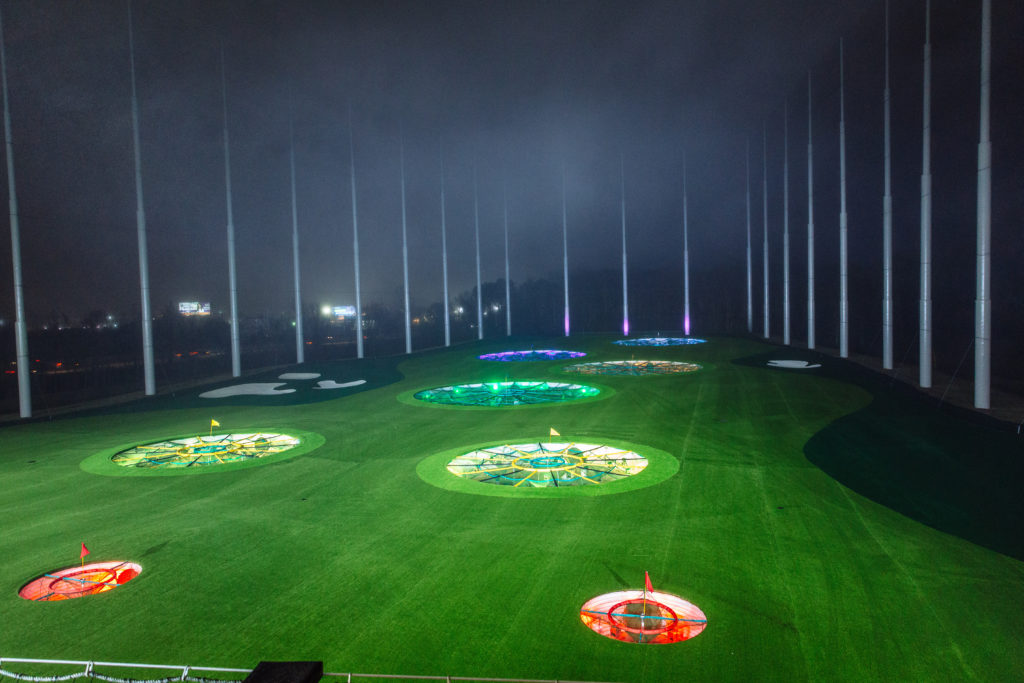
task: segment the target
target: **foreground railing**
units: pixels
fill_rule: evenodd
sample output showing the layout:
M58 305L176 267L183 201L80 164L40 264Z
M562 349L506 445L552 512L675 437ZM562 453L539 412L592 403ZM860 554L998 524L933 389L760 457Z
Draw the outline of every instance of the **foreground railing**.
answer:
M240 678L211 678L195 676L191 672L205 672L248 675L253 670L249 668L231 668L182 665L166 665L75 660L39 659L0 657L0 676L33 683L52 683L84 678L96 679L108 683L173 683L178 680L194 683L236 683ZM324 672L325 677L343 678L348 683L358 679L383 680L426 680L451 682L458 681L488 683L602 683L591 681L577 681L562 679L533 679L455 676L443 675L413 675L358 673L350 672L346 673ZM6 663L82 666L83 670L66 674L47 676L24 674L10 671L5 668ZM171 676L160 678L121 678L97 672L94 667L104 667L172 671L181 672Z

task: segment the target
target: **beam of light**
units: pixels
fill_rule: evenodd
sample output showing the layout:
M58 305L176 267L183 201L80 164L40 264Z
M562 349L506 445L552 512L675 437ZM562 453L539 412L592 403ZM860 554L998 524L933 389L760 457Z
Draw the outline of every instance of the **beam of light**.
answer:
M477 313L477 339L483 339L482 287L481 280L481 269L479 219L478 186L476 162L474 157L473 176L474 208L475 257L476 267Z
M769 249L768 226L768 196L767 173L767 147L766 124L764 124L763 133L763 189L762 193L763 205L763 290L763 337L768 340L770 333L769 316L770 312L769 301Z
M223 47L221 48L221 58L223 133L225 178L226 208L227 224L226 228L228 259L230 323L230 338L232 369L232 377L239 377L241 373L240 364L240 349L237 292L235 233L233 219L233 205L230 156L230 146L226 89L226 70Z
M503 182L503 214L504 236L505 264L506 326L506 336L511 336L512 330L511 314L510 279L509 242L509 230L507 188Z
M815 266L814 249L813 194L813 163L812 122L811 75L809 71L808 76L808 137L807 154L808 164L807 168L808 206L807 249L807 275L808 279L807 296L808 327L807 338L808 349L814 349L816 344L815 331L814 264Z
M31 417L30 366L29 362L27 329L25 324L18 206L16 188L10 113L7 80L5 43L4 41L2 16L0 16L0 75L2 75L4 129L9 198L11 242L15 305L15 329L17 372L20 417L25 418Z
M292 227L293 267L294 281L296 327L296 362L300 364L304 362L304 341L301 299L298 222L297 217L297 203L293 121L290 116L289 122L290 164Z
M749 144L749 139L748 137L746 148L746 299L747 329L748 333L752 333L753 329L752 266L751 237L751 214L750 181Z
M784 104L784 162L783 185L783 201L784 205L783 218L783 314L784 321L783 340L784 345L791 345L791 313L790 278L789 209L789 172L788 149L788 99Z
M355 321L357 358L361 359L364 357L363 338L362 311L361 305L358 228L356 182L354 156L354 136L352 128L352 109L350 103L349 107L350 159L350 177L352 208L354 276L355 283L356 315Z
M846 156L845 123L844 69L843 52L843 43L841 38L840 43L840 125L839 129L840 141L840 214L839 218L840 234L840 302L839 310L840 358L847 358L849 354L848 349L849 322L848 287L848 221L846 199Z
M563 239L563 269L564 291L564 334L567 338L570 334L569 280L567 238L567 219L566 196L566 173L564 159L562 165L562 217Z
M410 312L409 278L408 261L407 221L406 202L406 188L404 154L404 128L401 133L400 146L401 190L402 232L403 285L404 297L404 311L405 349L407 354L412 353Z
M891 151L890 99L889 76L889 3L885 2L885 83L883 95L884 115L884 184L883 207L883 289L882 308L883 312L882 329L882 341L883 345L882 360L883 369L893 369L893 307L892 288L893 284L892 237Z
M690 332L690 308L689 273L688 230L687 178L686 171L686 155L684 150L683 157L683 256L684 312L683 323L684 335L689 336Z
M923 388L932 387L932 351L931 252L932 206L931 190L930 137L931 67L930 22L930 0L926 4L926 36L924 48L923 71L923 99L921 205L920 246L919 356L919 385Z
M628 296L627 275L628 270L627 263L626 232L626 207L624 183L624 155L620 155L620 184L621 206L622 244L622 287L623 293L622 297L623 303L623 336L629 336Z
M139 111L135 73L134 39L132 22L131 5L129 0L128 7L128 17L131 75L131 102L135 179L137 206L136 212L140 278L141 321L143 344L144 378L145 395L155 395L155 385L154 355L152 333L152 317L150 305L150 294L147 247L147 238L141 164L141 151L139 125Z
M450 309L448 282L448 258L446 234L446 208L445 185L445 168L443 150L443 142L439 142L440 172L441 235L442 257L443 288L444 329L445 347L451 346Z
M991 151L990 128L991 54L991 0L983 0L982 10L980 88L980 129L978 151L977 196L977 237L976 286L974 407L989 410L991 363L989 346L991 341L990 261L991 255Z

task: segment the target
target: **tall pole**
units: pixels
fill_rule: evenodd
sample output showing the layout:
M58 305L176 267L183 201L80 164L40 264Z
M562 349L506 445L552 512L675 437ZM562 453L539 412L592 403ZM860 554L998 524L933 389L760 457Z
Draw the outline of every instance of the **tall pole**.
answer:
M687 175L686 160L686 155L684 150L683 157L683 283L684 305L683 326L684 336L690 336L690 307L689 274L688 229Z
M441 211L441 232L442 254L443 288L444 329L445 347L451 346L450 311L450 304L448 284L448 258L446 236L446 208L445 185L445 168L443 150L443 143L439 144L440 156L440 189Z
M138 241L143 349L144 379L145 395L155 395L155 380L152 333L152 317L150 307L150 295L144 202L142 180L138 104L135 73L134 43L131 8L131 0L128 2L128 13L132 96L132 115L136 194L137 200L137 229Z
M563 239L563 271L564 293L564 334L567 338L570 333L569 277L568 262L567 239L566 174L565 164L563 159L562 168L562 217Z
M991 0L983 0L982 11L980 110L980 130L978 152L977 229L977 285L975 331L975 364L974 407L981 409L990 409L990 366L991 316L990 281L991 224L991 165L990 110L991 18Z
M296 176L295 161L294 138L294 125L290 118L289 125L291 196L293 264L296 325L296 363L304 363L304 340L301 301L300 278L299 243L297 212Z
M926 4L926 32L923 61L923 117L922 150L920 261L919 345L919 385L924 389L932 386L931 251L931 230L932 226L930 114L931 77L930 14L930 0Z
M891 140L890 117L889 62L889 3L885 2L885 75L884 100L884 173L883 222L883 320L882 324L883 350L882 364L884 369L893 369L893 363L892 256L892 208L891 185Z
M478 186L476 162L474 158L473 175L474 210L475 249L476 269L477 311L477 319L478 339L483 339L482 290L479 221Z
M406 190L404 156L404 128L400 134L400 154L401 188L402 230L403 283L404 287L404 303L405 347L407 355L412 352L410 310L407 228L406 197Z
M753 329L752 276L751 224L750 172L749 153L749 139L748 137L746 152L746 296L747 328L748 333L752 333Z
M20 245L19 217L16 188L10 113L6 69L6 60L2 16L0 14L0 74L2 74L4 128L9 197L9 212L12 252L12 263L16 315L15 320L16 354L20 417L25 418L31 417L31 408L30 371L28 353L27 331L25 322Z
M355 327L356 331L356 337L357 359L364 359L363 333L361 299L360 282L360 271L357 208L357 199L354 154L354 140L352 118L352 109L350 103L349 108L350 173L353 234L353 247L356 315Z
M849 358L849 313L848 290L848 221L846 195L846 156L845 121L844 76L843 42L840 38L840 122L839 126L840 156L840 204L839 227L840 272L839 333L840 358Z
M229 287L231 356L232 362L232 377L240 377L240 356L237 293L235 240L233 218L232 188L230 166L230 149L226 93L226 71L223 46L221 53L222 98L226 204Z
M622 265L623 303L623 336L628 337L629 331L628 298L627 271L626 226L626 208L624 184L624 155L620 154L620 185L622 237Z
M763 216L763 336L766 340L770 337L769 302L769 261L768 212L767 161L766 126L764 123L763 134L763 188L762 192L763 206L762 210Z
M503 182L503 215L504 237L505 265L506 323L506 332L507 336L511 336L512 332L511 317L511 299L509 249L508 222L508 211L507 188Z
M808 319L807 344L809 349L815 349L815 314L814 267L815 263L814 252L813 194L813 157L812 134L812 106L811 76L809 72L808 77L808 136L807 161L808 213L807 244L807 263L808 285L807 301Z
M790 345L791 341L790 258L789 213L789 173L788 150L788 99L784 104L784 157L783 190L784 205L783 216L783 313L784 320L783 339L784 345Z

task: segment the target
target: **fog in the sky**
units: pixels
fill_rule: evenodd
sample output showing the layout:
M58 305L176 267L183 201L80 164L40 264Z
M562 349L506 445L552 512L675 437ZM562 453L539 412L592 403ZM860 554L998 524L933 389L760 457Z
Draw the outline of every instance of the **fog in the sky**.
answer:
M415 308L441 300L440 173L444 162L452 295L474 286L474 183L477 179L484 282L503 278L503 197L507 197L513 282L561 274L561 173L566 174L570 269L613 270L621 263L620 170L624 171L630 268L681 268L683 154L687 165L693 288L710 296L740 289L745 278L745 150L749 141L755 254L761 247L762 130L766 127L773 290L781 286L783 111L788 105L790 208L795 311L805 295L808 72L812 82L817 256L826 274L837 258L838 192L839 42L845 40L851 259L854 269L881 273L884 3L835 0L693 0L685 2L342 2L174 0L132 4L153 310L184 300L211 301L215 310L227 310L226 209L220 59L224 54L240 310L246 316L293 309L288 125L293 124L304 302L354 304L349 135L354 144L364 302L401 303L400 140L404 140L412 296ZM139 296L130 96L127 1L2 2L29 323L40 323L56 311L76 318L94 309L137 317ZM936 317L948 306L969 318L973 295L980 10L973 1L938 0L932 3ZM1000 315L1024 317L1005 291L1024 252L1022 233L1022 4L995 2L993 88L995 297ZM894 184L897 264L917 268L924 1L892 3L891 16ZM13 318L10 243L0 246L0 318ZM729 284L700 280L710 272L733 274ZM833 317L834 302L821 296L822 317Z

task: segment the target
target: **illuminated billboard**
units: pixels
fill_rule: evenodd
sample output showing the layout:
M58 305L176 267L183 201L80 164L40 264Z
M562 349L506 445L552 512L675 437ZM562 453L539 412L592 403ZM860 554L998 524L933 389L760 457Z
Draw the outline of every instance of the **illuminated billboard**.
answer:
M210 315L210 302L179 302L179 313L184 316L193 316L197 315L202 316L206 316Z
M334 306L332 310L335 317L341 319L348 317L354 317L356 314L356 306L348 305L346 306Z

